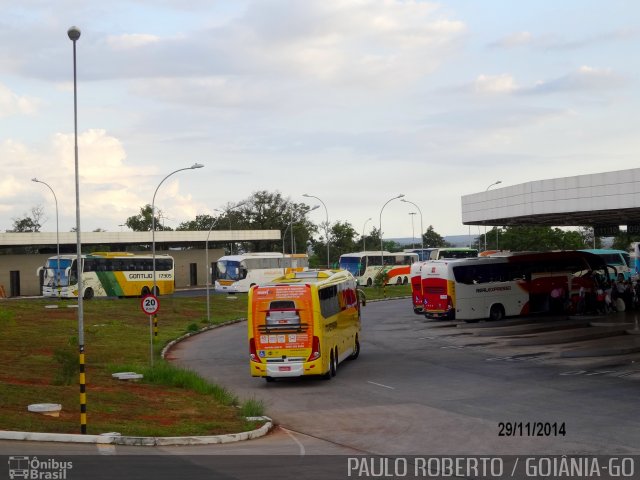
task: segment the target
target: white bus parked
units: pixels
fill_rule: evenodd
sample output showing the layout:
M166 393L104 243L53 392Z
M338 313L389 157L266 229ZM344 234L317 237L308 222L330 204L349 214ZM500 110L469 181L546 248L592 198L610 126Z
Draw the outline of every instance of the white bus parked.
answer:
M308 254L284 254L277 252L257 252L234 255L222 256L216 263L214 274L216 292L231 293L248 292L253 285L262 285L288 273L309 270Z
M366 286L372 286L381 269L381 263L384 262L384 270L387 275L387 284L395 284L400 285L409 283L411 265L418 261L418 254L408 252L364 251L362 252L350 253L341 255L339 262L339 267L350 272L357 280L359 285Z

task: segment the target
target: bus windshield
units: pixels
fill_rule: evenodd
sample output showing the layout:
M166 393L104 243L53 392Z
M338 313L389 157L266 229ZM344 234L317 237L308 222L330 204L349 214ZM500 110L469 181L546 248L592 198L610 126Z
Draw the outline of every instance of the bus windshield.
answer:
M365 269L363 259L356 257L342 257L339 264L340 268L349 271L353 275L357 277L363 274Z
M246 277L247 268L241 268L243 266L240 261L232 260L219 260L216 265L217 275L217 279L238 281Z
M72 262L70 259L53 257L47 260L44 271L43 286L53 287L62 286L69 286L69 278L66 274L66 270L71 266Z

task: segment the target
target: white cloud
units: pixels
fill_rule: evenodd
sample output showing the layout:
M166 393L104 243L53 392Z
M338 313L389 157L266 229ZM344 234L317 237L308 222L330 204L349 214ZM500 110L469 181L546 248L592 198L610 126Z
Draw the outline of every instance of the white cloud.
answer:
M533 35L527 31L523 31L510 34L490 44L491 47L513 48L531 44L533 39Z
M484 74L477 77L473 85L473 89L476 93L487 94L498 94L511 93L517 90L517 86L513 77L507 74L497 75L484 75Z
M0 117L5 117L18 114L27 115L35 113L42 102L36 98L28 96L21 96L11 91L7 86L0 84Z
M625 84L626 80L609 68L596 68L588 66L582 66L577 69L565 75L559 77L537 82L535 86L522 90L523 93L544 94L560 92L601 91L619 88Z
M108 45L115 50L122 50L133 49L156 43L160 41L160 37L155 35L143 34L124 34L119 36L111 36L107 37L107 45Z

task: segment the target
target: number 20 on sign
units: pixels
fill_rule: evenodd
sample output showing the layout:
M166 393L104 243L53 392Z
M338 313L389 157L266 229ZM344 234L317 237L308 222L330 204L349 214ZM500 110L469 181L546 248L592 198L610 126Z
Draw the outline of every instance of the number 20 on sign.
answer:
M148 295L143 297L141 301L141 307L144 312L149 315L155 315L159 309L159 301L157 297L153 295Z

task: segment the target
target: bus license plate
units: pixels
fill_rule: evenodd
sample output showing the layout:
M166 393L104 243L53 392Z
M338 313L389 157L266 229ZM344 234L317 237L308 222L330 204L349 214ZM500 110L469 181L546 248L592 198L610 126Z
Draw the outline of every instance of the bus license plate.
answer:
M291 371L291 367L289 366L279 366L279 371Z

